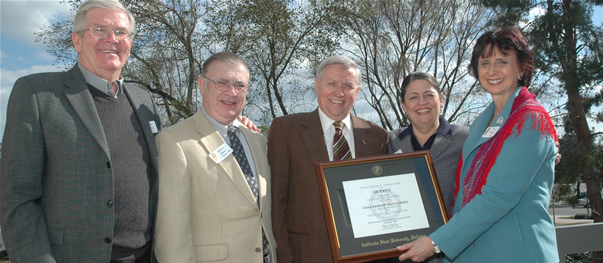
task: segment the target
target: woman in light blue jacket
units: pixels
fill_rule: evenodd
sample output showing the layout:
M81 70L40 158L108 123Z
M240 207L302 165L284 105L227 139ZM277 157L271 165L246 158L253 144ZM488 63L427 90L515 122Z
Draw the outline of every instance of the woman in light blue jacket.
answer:
M444 253L444 262L559 262L554 225L547 210L554 179L554 168L557 151L555 144L558 136L547 112L527 89L530 84L533 72L533 56L522 33L514 28L497 28L482 35L476 43L469 68L470 73L478 78L483 88L491 94L492 102L476 119L471 126L469 135L463 146L462 155L458 165L453 214L449 222L430 235L399 247L404 253L400 256L400 260L410 259L420 262L436 253Z

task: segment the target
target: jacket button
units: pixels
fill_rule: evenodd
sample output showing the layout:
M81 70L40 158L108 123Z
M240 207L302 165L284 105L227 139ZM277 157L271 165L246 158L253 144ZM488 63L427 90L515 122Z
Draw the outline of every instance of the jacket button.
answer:
M106 163L107 168L111 168L111 163L109 162Z
M113 201L112 200L108 200L107 202L107 206L110 207L114 206L113 205Z
M111 244L112 242L112 238L108 237L107 236L104 240L105 243L107 244Z
M260 252L262 252L262 249L258 247L254 250L259 253Z

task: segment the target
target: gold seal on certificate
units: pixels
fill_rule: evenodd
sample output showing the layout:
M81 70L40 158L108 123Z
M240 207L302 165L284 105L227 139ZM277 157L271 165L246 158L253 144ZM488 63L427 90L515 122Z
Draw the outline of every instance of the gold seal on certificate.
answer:
M372 171L373 175L374 175L378 176L382 174L383 170L383 168L379 165L375 165L372 167Z
M350 217L355 238L386 234L416 229L428 228L429 224L424 208L417 182L415 178L415 174L400 174L375 178L363 179L343 182L345 197L348 201ZM403 198L399 193L404 193Z

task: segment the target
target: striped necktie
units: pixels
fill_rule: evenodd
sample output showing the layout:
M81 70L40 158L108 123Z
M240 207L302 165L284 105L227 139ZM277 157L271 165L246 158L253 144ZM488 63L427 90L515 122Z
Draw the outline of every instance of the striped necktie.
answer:
M333 142L333 159L334 161L338 160L342 160L351 159L351 152L348 143L343 134L342 129L345 125L341 121L337 121L333 123L335 128L335 132Z

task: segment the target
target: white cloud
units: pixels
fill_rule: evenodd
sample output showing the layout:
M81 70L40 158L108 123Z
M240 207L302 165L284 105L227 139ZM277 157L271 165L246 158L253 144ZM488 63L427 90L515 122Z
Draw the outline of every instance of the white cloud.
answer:
M28 0L14 1L10 1L0 0L0 10L1 14L0 23L2 32L21 41L26 44L33 45L41 45L41 43L35 43L35 33L45 26L49 26L54 19L58 16L69 16L70 12L70 8L68 3L60 1L32 1Z
M545 14L546 13L546 9L542 6L538 6L530 10L529 15L529 16L533 18L534 17L541 16Z
M55 59L56 58L49 53L45 51L38 51L36 54L39 59L43 61L54 61Z
M70 17L70 6L67 1L51 0L40 1L22 0L14 1L0 0L0 30L7 39L3 40L3 44L7 44L0 51L1 66L0 73L0 138L2 138L6 121L6 110L9 96L15 81L20 77L35 73L54 71L62 71L61 67L49 65L55 59L51 55L43 51L42 43L35 43L35 32L39 32L42 27L50 26L52 22L60 16L65 16ZM35 54L34 62L28 54ZM14 45L20 47L15 50Z

